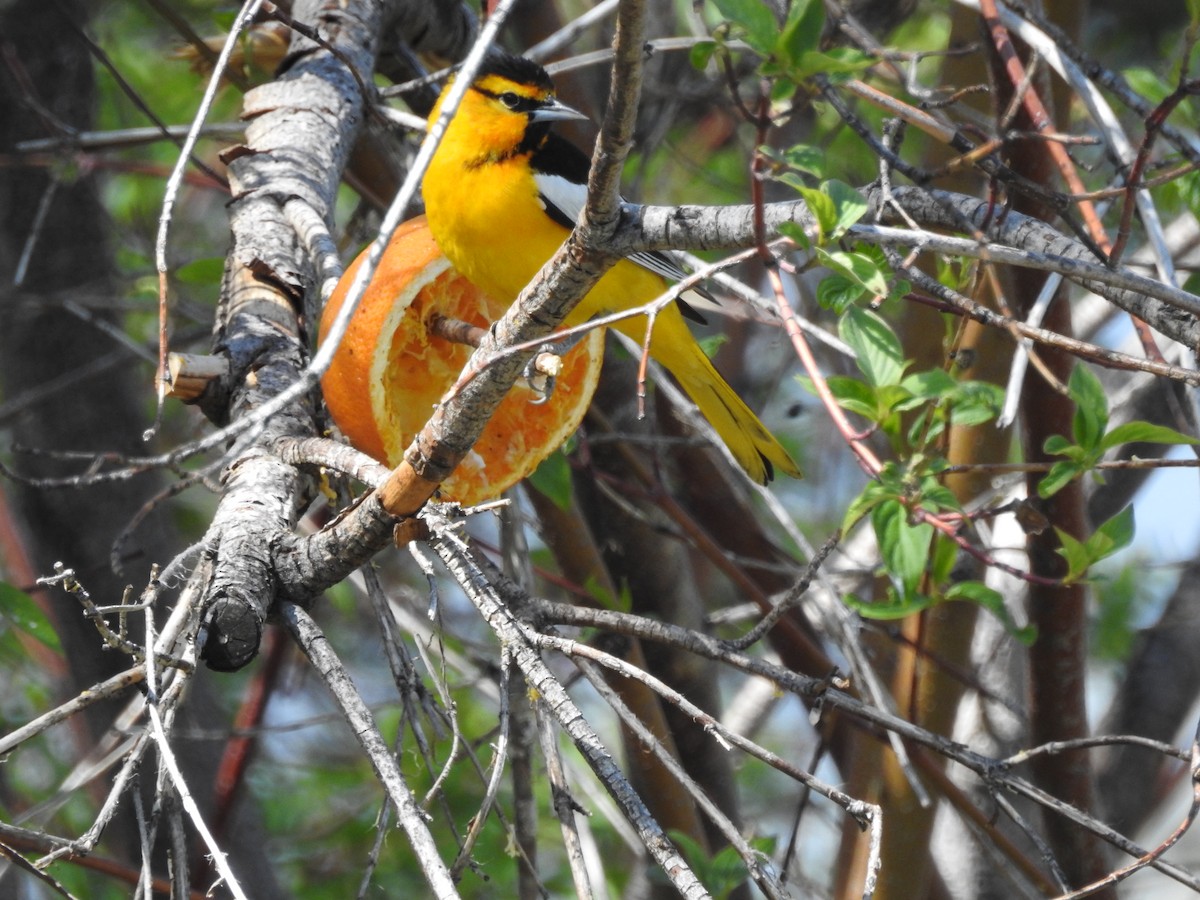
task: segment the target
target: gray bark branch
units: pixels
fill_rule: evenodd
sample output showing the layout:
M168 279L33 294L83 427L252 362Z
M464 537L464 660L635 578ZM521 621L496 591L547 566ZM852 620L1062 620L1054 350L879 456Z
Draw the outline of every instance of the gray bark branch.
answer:
M461 4L365 0L347 4L309 0L295 7L296 18L314 25L336 54L300 37L294 43L283 75L247 94L244 109L249 122L245 145L227 153L233 197L230 207L231 244L215 327L214 350L231 361L227 390L201 400L204 410L219 424L245 417L304 377L311 322L304 318L305 300L317 290L311 261L283 206L299 200L328 224L341 177L373 98L363 96L362 85L370 85L381 33L421 47L421 41L436 41L435 51L454 49L453 41L469 38L473 26ZM278 595L276 546L287 539L311 491L300 471L268 450L279 439L314 437L319 434L317 397L314 391L270 417L228 467L223 498L208 534L209 553L216 563L207 596L202 650L210 667L236 669L255 656L262 626ZM346 573L339 566L337 578L323 580L301 565L305 584L332 584Z

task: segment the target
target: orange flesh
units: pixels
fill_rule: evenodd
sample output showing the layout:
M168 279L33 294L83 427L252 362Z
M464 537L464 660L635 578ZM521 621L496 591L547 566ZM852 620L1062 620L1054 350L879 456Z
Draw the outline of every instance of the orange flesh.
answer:
M322 384L331 415L355 447L394 467L438 403L455 382L474 348L429 335L424 323L433 312L485 328L506 310L452 270L431 239L422 217L403 224L392 241ZM442 487L442 497L470 505L494 497L529 474L578 427L598 379L603 347L602 333L596 331L563 357L563 369L550 400L538 406L530 402L535 395L520 383L506 396L472 450ZM319 333L323 339L363 257L349 268L327 306Z

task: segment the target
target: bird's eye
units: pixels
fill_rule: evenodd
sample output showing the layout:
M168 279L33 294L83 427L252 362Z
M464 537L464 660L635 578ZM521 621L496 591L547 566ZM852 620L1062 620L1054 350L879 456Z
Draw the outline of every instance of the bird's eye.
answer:
M520 97L515 93L510 91L500 94L498 98L505 107L511 110L515 110L518 106L520 102Z

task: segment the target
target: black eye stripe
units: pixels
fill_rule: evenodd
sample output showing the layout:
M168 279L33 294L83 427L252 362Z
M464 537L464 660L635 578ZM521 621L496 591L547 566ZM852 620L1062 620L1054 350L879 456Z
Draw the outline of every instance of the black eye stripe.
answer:
M475 85L474 90L485 96L498 101L507 108L516 112L529 113L545 105L545 101L521 95L511 91L497 93Z

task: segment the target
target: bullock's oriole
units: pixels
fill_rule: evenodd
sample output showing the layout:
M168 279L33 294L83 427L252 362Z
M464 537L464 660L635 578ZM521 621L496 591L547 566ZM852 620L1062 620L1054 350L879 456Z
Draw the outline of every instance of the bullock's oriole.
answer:
M449 125L425 175L423 189L427 218L435 240L461 274L497 300L512 302L565 240L585 202L589 160L577 147L549 130L554 121L585 117L556 98L551 79L539 65L519 56L493 55L484 64ZM671 372L713 426L739 464L758 484L771 480L775 469L800 478L799 466L719 374L689 332L679 305L673 303L657 316L650 344L650 354ZM596 316L644 304L665 292L664 276L678 279L682 273L664 255L641 252L612 266L568 317L568 324L582 323ZM645 322L633 318L614 326L640 343L644 339ZM436 121L446 95L444 91L429 120Z

